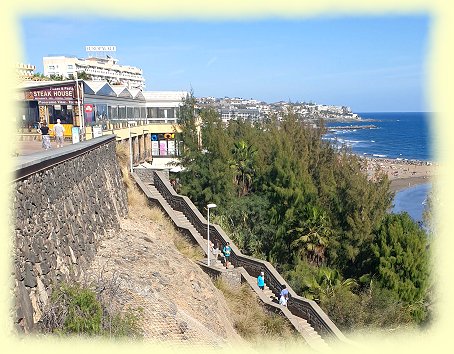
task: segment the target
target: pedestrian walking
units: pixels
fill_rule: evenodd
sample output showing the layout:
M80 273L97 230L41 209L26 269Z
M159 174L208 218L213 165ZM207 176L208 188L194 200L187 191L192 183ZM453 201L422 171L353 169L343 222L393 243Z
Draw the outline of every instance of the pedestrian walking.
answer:
M57 125L56 123L53 129L56 137L56 139L57 147L61 147L63 146L64 138L64 128L62 124L61 126L61 120L59 119L57 119Z
M40 129L40 130L42 137L42 148L44 148L46 150L50 149L51 147L49 132L49 128L46 123L47 122L42 122Z
M283 295L281 295L279 300L279 304L285 306L287 306L287 298Z
M213 254L216 262L218 259L219 253L220 251L219 249L219 245L217 241L214 243L213 250Z
M287 302L289 296L289 292L288 289L287 289L285 284L284 284L282 289L280 293L281 298L283 296Z
M226 246L223 247L223 252L225 261L226 269L227 269L230 263L229 262L230 255L231 251L231 248L229 242L227 242Z
M265 286L264 274L263 270L257 278L257 284L259 288L263 291Z

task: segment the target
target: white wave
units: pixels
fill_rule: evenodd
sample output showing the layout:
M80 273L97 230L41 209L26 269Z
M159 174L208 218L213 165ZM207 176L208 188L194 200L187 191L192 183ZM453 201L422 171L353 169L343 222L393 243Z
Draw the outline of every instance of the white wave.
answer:
M374 157L387 157L387 155L383 154L373 154Z

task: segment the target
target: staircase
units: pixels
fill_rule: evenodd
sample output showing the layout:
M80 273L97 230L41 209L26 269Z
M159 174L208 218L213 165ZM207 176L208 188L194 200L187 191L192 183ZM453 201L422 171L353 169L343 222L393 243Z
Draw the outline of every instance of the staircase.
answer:
M261 300L265 303L272 302L275 306L280 308L279 309L291 323L296 330L300 333L308 344L314 349L326 351L331 349L328 345L323 339L315 330L306 320L291 313L286 306L279 305L279 299L266 284L263 291L258 286L255 278L246 273L241 275L247 280L251 287L258 295Z
M257 294L263 303L277 313L281 313L303 337L310 347L317 350L324 351L331 349L325 341L315 329L311 323L315 323L337 339L345 342L349 342L318 306L313 302L300 297L291 289L269 263L244 256L225 235L219 238L219 232L213 233L218 241L225 243L227 238L231 244L233 251L232 261L240 264L239 270L243 278ZM151 200L158 204L173 221L179 230L190 235L207 254L207 241L199 231L206 231L206 221L193 205L188 198L177 194L162 175L157 180L160 184L158 189L154 182L156 172L145 169L136 169L133 175L137 183L147 196ZM268 285L274 285L274 291L280 292L279 284L286 284L291 296L287 307L279 304L277 294L272 290L273 286ZM221 252L217 259L210 248L210 267L221 270L226 271ZM259 271L256 262L261 268L267 270L265 278L266 285L264 290L258 289L256 275ZM214 240L211 236L212 231L218 231L219 226L210 225L210 240ZM308 319L315 322L310 323L301 315L309 310L310 310ZM185 213L172 207L171 203L185 211ZM189 210L184 208L184 204L192 206ZM199 224L194 226L190 220L192 216L194 222ZM233 269L234 265L230 264L229 269ZM207 257L202 262L207 264ZM164 196L160 191L165 192ZM205 229L201 228L205 224ZM251 267L251 262L255 262Z
M208 248L207 244L207 240L201 235L191 223L188 219L183 212L173 209L166 200L160 193L154 185L153 181L150 177L150 173L138 173L136 172L141 180L142 180L155 200L158 200L161 205L167 210L172 210L173 215L169 215L178 225L178 226L188 230L199 242L198 242L206 254ZM226 269L223 257L222 256L222 250L220 250L220 254L217 258L210 247L210 265L216 268L221 269ZM228 269L232 269L235 267L230 263ZM202 261L207 264L209 258L206 258Z

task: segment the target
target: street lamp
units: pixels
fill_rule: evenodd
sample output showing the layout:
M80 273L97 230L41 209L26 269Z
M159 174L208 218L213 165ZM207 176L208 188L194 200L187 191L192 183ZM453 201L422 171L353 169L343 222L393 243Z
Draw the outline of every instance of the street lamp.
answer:
M213 208L217 207L217 205L213 203L211 203L207 205L208 212L207 221L208 219L207 226L208 224L207 233L207 264L209 267L210 263L210 209Z
M74 74L75 74L76 87L77 91L77 96L78 108L80 119L80 130L79 134L81 138L80 137L81 142L83 139L82 139L84 135L82 134L84 131L85 125L84 118L84 114L81 109L80 94L79 81L77 73L79 72L83 72L83 70L82 70L78 69L80 70L75 70Z
M137 135L137 133L131 132L131 123L132 122L128 121L129 133L129 141L130 159L130 169L131 175L133 172L133 158L132 141L132 135Z

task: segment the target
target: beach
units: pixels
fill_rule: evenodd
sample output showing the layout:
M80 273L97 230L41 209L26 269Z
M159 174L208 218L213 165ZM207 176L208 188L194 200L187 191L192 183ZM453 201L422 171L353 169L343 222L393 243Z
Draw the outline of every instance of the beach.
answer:
M411 160L363 157L366 162L366 172L369 178L373 180L374 172L378 169L386 173L391 182L390 186L390 190L394 192L423 183L430 183L436 174L436 164L428 161Z

